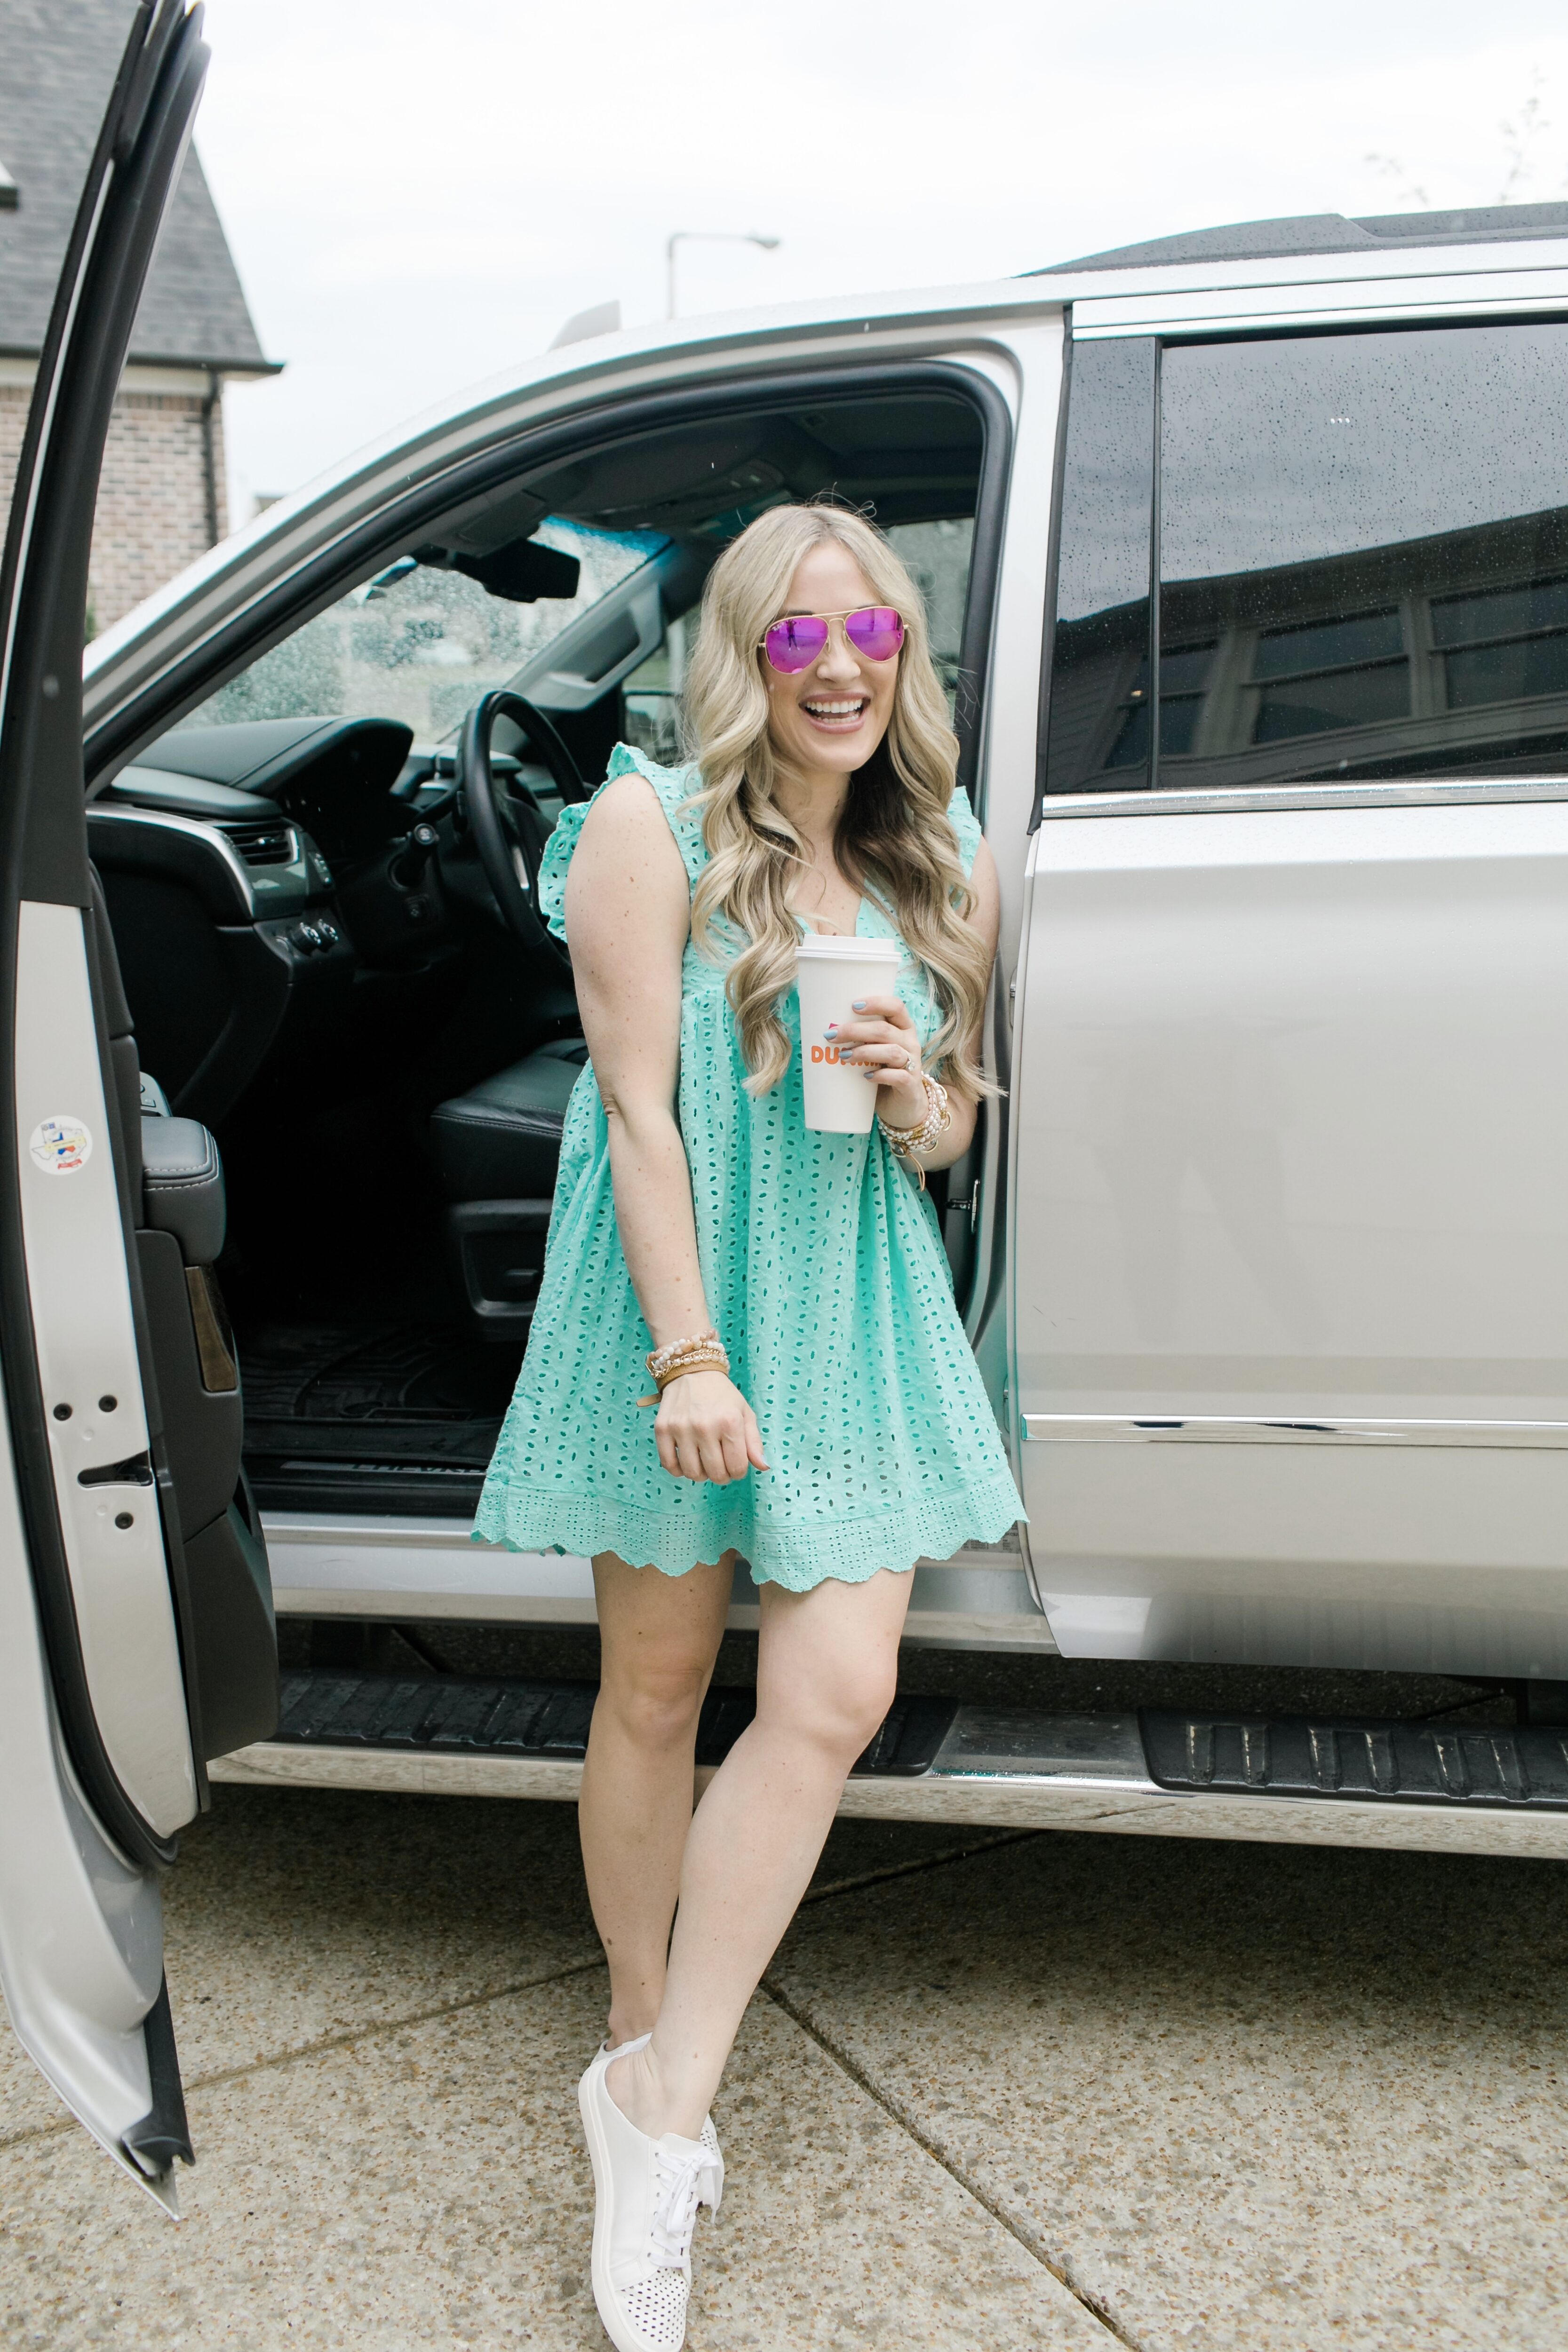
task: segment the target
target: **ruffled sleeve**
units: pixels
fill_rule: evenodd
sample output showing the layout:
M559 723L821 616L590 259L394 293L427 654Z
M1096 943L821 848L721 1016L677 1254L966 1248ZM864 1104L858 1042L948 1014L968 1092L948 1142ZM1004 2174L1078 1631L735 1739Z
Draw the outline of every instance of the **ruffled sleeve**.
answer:
M637 748L621 742L613 749L605 780L606 784L629 772L640 773L655 789L690 877L694 879L707 856L699 816L682 806L700 787L700 778L695 769L671 769L659 765ZM539 904L553 935L566 940L564 914L567 873L584 824L603 783L588 802L566 805L554 825L542 858L539 883Z
M955 787L949 805L948 815L957 839L960 859L966 877L972 876L975 860L983 835L980 824L973 814L966 793L963 787Z
M636 747L621 743L612 751L605 782L610 782L628 772L639 772L652 786L658 798L684 862L689 880L694 881L709 856L702 835L700 814L685 805L701 788L700 771L693 766L673 768L662 766Z
M564 908L567 875L571 859L590 806L593 801L565 805L552 830L541 861L539 879L539 905L552 934L565 940Z

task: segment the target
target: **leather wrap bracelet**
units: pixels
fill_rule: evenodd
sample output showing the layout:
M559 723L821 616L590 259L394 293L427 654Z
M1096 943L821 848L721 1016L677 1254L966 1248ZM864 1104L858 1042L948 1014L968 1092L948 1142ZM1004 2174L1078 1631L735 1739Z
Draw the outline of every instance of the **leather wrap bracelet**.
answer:
M728 1354L715 1329L710 1328L689 1338L649 1351L645 1360L657 1387L654 1394L637 1399L638 1408L658 1403L667 1385L688 1373L712 1369L728 1375L731 1367Z

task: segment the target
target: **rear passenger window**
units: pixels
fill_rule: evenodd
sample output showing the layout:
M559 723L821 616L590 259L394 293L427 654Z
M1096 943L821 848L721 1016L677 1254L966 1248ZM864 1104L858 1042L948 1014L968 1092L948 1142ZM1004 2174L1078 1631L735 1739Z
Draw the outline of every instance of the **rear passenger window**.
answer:
M1407 777L1556 775L1568 770L1568 325L1507 324L1167 348L1160 354L1156 406L1157 579L1148 643L1136 678L1100 662L1100 737L1090 761L1057 761L1054 709L1048 790L1214 788ZM1058 609L1058 656L1084 625Z

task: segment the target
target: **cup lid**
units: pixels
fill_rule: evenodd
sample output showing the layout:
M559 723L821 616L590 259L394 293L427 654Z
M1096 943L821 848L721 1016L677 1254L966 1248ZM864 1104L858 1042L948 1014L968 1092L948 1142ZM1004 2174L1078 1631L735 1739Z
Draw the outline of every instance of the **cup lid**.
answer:
M813 960L817 958L879 961L896 964L901 961L901 951L895 941L877 939L862 939L853 936L806 934L797 942L797 956Z

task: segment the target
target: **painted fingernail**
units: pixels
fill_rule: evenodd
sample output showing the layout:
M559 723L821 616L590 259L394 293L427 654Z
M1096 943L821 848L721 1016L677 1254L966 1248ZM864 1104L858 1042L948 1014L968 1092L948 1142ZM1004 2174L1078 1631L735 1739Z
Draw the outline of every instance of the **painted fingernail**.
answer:
M866 1011L866 1000L854 1000L852 1009L858 1013Z
M838 1024L831 1022L826 1026L824 1034L831 1039L837 1032Z

